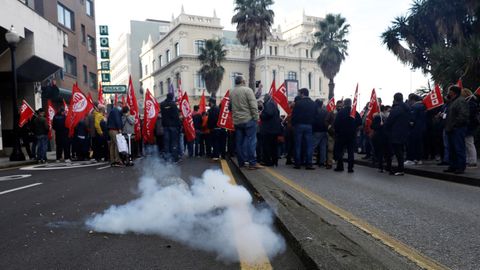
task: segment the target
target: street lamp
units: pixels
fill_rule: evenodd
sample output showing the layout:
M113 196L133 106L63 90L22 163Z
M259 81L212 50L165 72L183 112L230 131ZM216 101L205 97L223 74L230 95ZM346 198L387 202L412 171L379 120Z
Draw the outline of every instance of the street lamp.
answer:
M12 74L13 85L12 90L12 97L13 119L13 135L14 141L12 154L10 156L10 161L21 161L25 160L25 156L21 150L21 147L18 133L19 112L17 104L17 78L15 58L15 50L17 45L20 40L19 36L14 29L13 24L9 31L5 34L5 38L9 46L11 54Z

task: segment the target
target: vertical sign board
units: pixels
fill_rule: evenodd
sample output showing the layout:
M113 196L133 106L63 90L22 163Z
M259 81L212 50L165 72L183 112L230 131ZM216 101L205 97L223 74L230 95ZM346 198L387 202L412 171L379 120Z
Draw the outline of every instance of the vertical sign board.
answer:
M111 80L110 75L110 68L109 39L108 34L109 36L108 26L106 25L101 25L99 26L100 44L100 52L101 64L100 68L101 72L101 79L102 83L110 83Z

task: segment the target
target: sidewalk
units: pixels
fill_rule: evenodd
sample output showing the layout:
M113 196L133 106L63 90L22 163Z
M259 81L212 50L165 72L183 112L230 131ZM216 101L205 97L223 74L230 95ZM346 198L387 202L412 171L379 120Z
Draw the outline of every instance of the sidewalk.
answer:
M5 169L30 165L38 163L37 162L36 160L29 160L27 156L25 161L10 161L8 156L6 157L0 157L0 169ZM55 161L55 153L56 152L52 151L51 152L47 152L47 158L49 162Z
M435 161L424 161L422 165L405 166L405 173L435 179L454 182L469 185L476 186L480 186L480 168L475 168L471 169L467 168L464 174L459 175L451 173L444 173L443 170L447 169L447 166L441 166L435 165L439 162ZM356 154L355 157L355 164L376 168L371 161L361 159L365 155L360 155ZM393 162L394 167L396 167L396 161Z

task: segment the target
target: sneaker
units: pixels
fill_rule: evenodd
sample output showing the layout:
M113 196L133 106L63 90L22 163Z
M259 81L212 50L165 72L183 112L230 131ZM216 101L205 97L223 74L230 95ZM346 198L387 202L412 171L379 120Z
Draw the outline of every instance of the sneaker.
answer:
M402 172L397 172L393 175L398 176L404 176L404 173Z
M216 157L211 159L214 161L218 161L220 159Z
M57 159L55 162L58 163L62 162L61 161Z
M423 165L423 163L420 159L419 161L414 161L416 165Z
M67 159L66 158L65 163L71 163L71 160L69 159Z
M410 166L415 165L415 162L410 160L408 160L404 162L405 167L406 166Z

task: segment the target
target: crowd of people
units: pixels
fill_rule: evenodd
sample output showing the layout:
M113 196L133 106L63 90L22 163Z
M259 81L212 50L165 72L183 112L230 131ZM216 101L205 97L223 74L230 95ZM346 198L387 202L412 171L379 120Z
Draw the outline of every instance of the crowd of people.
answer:
M328 110L322 100L312 100L309 96L309 90L305 88L299 89L297 98L289 103L291 111L290 115L282 115L275 100L268 93L261 98L256 96L253 90L247 87L243 76L236 76L235 87L231 90L229 108L232 114L234 131L218 127L220 109L215 98L211 97L208 102L208 110L203 111L198 105L194 105L192 118L195 131L195 140L187 141L184 135L181 115L173 93L169 93L160 105L160 109L154 130L156 146L142 143L135 134L135 119L130 113L128 107L119 102L107 112L105 106L97 104L89 115L79 122L72 137L68 137L69 131L65 124L66 119L64 107L59 109L53 119L52 127L55 132L56 161L86 160L107 161L116 167L125 165L125 157L118 151L117 134L129 135L131 144L130 156L138 157L144 153L144 149L155 149L161 157L170 162L181 162L184 157L206 157L215 161L221 158L236 156L239 166L254 170L269 166L278 166L280 158L286 158L286 164L298 169L314 170L316 166L334 170L338 172L344 171L344 155L347 154L347 172L354 173L354 156L356 152L365 154L364 158L376 164L379 171L400 176L404 174L404 166L421 165L423 160L438 160L438 165L449 166L445 171L460 174L470 167L476 167L477 159L474 136L480 123L479 108L479 98L470 91L454 85L450 87L444 105L428 111L420 96L411 93L406 101L401 93L395 93L392 106L379 103L380 111L368 119L369 104L360 112L352 112L352 100L348 98L337 102L334 110ZM47 161L48 137L49 128L42 108L30 122L22 128L22 141L30 158L42 163ZM397 159L397 167L392 166L392 157Z

